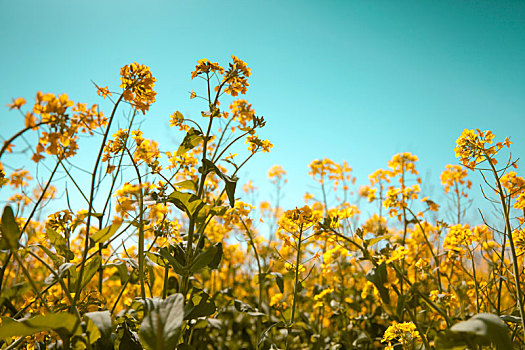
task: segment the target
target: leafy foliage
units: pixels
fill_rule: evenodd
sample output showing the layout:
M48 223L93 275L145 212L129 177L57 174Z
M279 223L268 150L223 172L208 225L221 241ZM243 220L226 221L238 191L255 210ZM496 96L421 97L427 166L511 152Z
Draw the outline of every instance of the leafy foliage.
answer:
M462 165L447 165L440 177L443 187L442 197L426 198L417 167L418 157L410 153L395 154L385 168L371 173L368 184L357 188L349 163L317 158L308 166L315 190L305 194L305 203L287 211L279 205L288 178L282 166L272 166L267 175L275 190L272 202L261 201L254 183L237 178L240 170L256 153L269 152L274 145L256 135L266 123L241 96L247 91L251 68L234 55L227 68L206 59L199 60L190 78L205 82L203 97L193 90L189 97L203 102L199 120L192 120L175 111L169 121L178 143L160 146L137 128L156 99L155 78L147 66L134 62L121 68L121 92L96 85L98 95L110 106L111 114L106 117L99 106L73 102L66 94L37 93L34 105L25 112L26 99L16 98L9 109L22 112L25 127L5 141L0 151L0 188L7 197L0 224L0 348L124 349L388 349L516 349L525 347L524 328L525 180L510 168L519 166L512 156L501 155L512 144L508 138L498 143L491 131L464 130L456 142L455 152ZM480 171L490 191L483 191L491 202L499 205L497 215L483 215L484 225L471 225L467 219L471 209L471 172ZM18 155L10 150L21 142L34 163L16 169ZM83 146L81 135L89 137L90 162L76 160L75 155ZM364 210L358 205L363 199L372 204ZM38 171L38 181L34 181L28 169ZM499 168L497 158L509 160ZM65 195L59 195L57 188L65 188ZM130 113L121 113L127 103Z

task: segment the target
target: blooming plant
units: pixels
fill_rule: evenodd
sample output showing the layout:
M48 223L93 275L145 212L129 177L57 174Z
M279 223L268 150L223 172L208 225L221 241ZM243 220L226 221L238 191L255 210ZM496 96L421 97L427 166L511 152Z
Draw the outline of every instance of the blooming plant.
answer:
M193 88L188 97L203 110L193 119L175 110L168 119L176 146L158 143L137 126L147 117L156 97L154 75L148 66L134 62L121 68L119 90L95 85L97 95L112 109L104 115L100 106L71 101L67 94L37 93L32 107L23 97L13 99L4 112L21 114L19 131L5 138L0 150L0 190L3 207L0 225L0 349L390 349L519 349L525 347L524 283L525 279L525 180L519 174L518 161L509 156L507 163L497 162L512 144L508 137L500 143L491 131L464 130L454 148L460 164L448 164L441 175L442 193L429 197L418 174L418 157L407 152L394 155L386 165L369 175L369 182L357 188L350 164L325 158L311 161L309 173L315 186L296 207L285 210L281 205L288 180L285 168L276 164L268 171L268 180L274 189L271 200L259 201L256 182L238 178L239 172L257 153L270 152L273 145L259 135L266 122L242 96L248 91L251 68L234 55L226 68L205 58L198 61L189 78L205 85ZM497 206L495 215L482 214L483 225L470 222L472 177L477 171L486 182L482 193ZM360 205L362 198L378 209L371 213Z

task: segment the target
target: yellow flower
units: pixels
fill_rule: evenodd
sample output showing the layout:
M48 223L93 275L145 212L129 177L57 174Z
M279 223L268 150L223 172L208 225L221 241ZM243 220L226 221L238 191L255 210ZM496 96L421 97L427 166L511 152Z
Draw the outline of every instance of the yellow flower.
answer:
M229 63L229 69L225 73L223 78L223 82L226 86L224 92L232 96L236 96L240 93L241 94L245 94L249 85L247 81L247 77L251 76L251 71L249 67L247 67L246 63L241 60L235 56L232 55L233 63Z
M509 195L514 198L525 192L525 179L519 176L515 172L511 171L502 176L500 180L503 187L509 191Z
M252 153L256 153L260 148L264 152L270 152L270 149L274 147L273 146L270 141L266 140L260 140L257 135L249 135L247 138L245 143L249 144L248 150L249 149Z
M268 171L268 179L274 184L276 184L282 180L287 173L286 172L280 165L273 165ZM287 179L284 179L284 183L287 183Z
M387 264L392 262L402 260L409 252L409 250L404 246L400 246L391 252L390 259L389 257L386 261Z
M220 74L224 73L224 69L217 63L213 63L208 60L209 59L204 58L202 59L197 61L197 66L196 64L195 69L196 70L191 73L191 80L201 74L207 74L215 72L217 72Z
M456 141L455 154L466 167L473 169L480 163L487 159L489 159L493 164L497 163L496 159L492 157L504 146L501 142L498 143L494 146L485 146L493 143L494 135L489 129L485 131L464 129L460 136ZM510 147L510 141L507 137L504 144Z
M13 172L10 176L9 184L16 188L29 186L27 181L33 180L31 176L27 170L20 170Z
M124 89L123 96L124 100L128 101L132 106L139 110L144 114L155 101L156 92L153 90L156 80L152 75L149 67L134 62L121 68L121 80L122 84L119 86Z
M102 162L108 161L112 156L112 154L115 155L125 150L126 148L126 144L128 137L128 129L120 129L113 134L114 140L109 140L105 146L104 151Z
M440 176L441 182L444 187L445 193L448 193L451 187L455 188L454 189L454 193L462 196L467 198L467 194L462 190L460 193L460 189L459 185L465 185L469 190L473 183L469 180L465 180L468 172L468 168L464 168L458 165L454 165L448 164L446 166L446 170L443 171Z
M229 107L232 114L232 119L238 122L241 127L245 129L248 125L248 123L251 123L255 115L255 111L252 109L252 105L247 102L247 101L243 99L239 99L232 102L232 103Z
M102 96L104 99L108 96L111 96L111 93L106 85L106 87L99 87L99 86L95 84L95 85L97 88L97 94L98 96Z
M443 248L459 252L463 251L463 247L468 246L473 243L474 237L470 228L469 225L464 225L458 224L458 225L451 226L449 232L445 237L443 241Z
M13 99L13 103L12 104L8 104L5 106L9 107L9 110L16 109L20 109L26 102L26 100L24 98L20 97L19 98Z
M415 340L420 339L420 335L414 323L410 322L397 323L395 320L392 325L389 326L385 332L381 341L382 343L388 342L388 347L393 348L391 343L396 340L405 345L410 343Z
M418 157L408 152L404 152L406 153L402 153L394 155L392 159L388 161L388 165L393 171L389 174L392 176L406 172L411 173L417 175L418 171L415 168L415 162L418 161Z

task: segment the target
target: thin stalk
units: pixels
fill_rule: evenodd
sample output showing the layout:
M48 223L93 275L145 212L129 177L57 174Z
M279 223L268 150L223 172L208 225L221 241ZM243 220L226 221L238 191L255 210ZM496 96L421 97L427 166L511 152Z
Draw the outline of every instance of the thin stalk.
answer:
M509 213L505 204L505 199L503 190L500 179L494 165L485 150L483 148L483 153L489 164L496 181L499 196L501 205L503 210L506 229L508 235L509 243L511 249L513 269L514 271L515 284L521 320L522 325L522 329L525 335L525 311L523 303L521 287L520 286L520 273L518 265L515 247L514 242L512 235L512 229L509 217Z
M472 264L473 276L475 288L476 306L476 313L480 313L479 296L479 287L477 279L476 272L474 256L471 250L467 247L467 250L470 256Z
M40 300L41 300L42 304L48 312L51 312L51 310L43 298L34 281L31 277L28 271L20 257L17 251L13 251L13 255L15 259L18 263L29 282L33 290Z
M38 128L39 126L47 124L52 123L52 121L47 121L49 122L41 122L33 126L27 127L21 130L14 135L10 138L8 140L4 141L2 148L0 150L0 158L1 158L3 154L7 149L10 144L17 138L24 134L27 131L31 129Z
M117 305L125 290L131 278L132 272L131 272L126 280L126 281L122 287L121 291L120 291L114 304L111 310L111 314L113 315Z
M288 339L290 334L290 330L293 325L295 318L295 313L297 300L299 273L299 269L301 254L301 248L303 229L302 223L299 228L299 236L297 242L297 252L295 269L294 274L294 288L292 306L292 312L287 332L286 345L286 349L288 346Z
M58 161L55 166L55 167L51 173L49 178L46 184L43 189L41 194L34 206L31 212L25 222L21 230L20 234L23 234L27 228L32 218L35 214L40 204L44 198L46 192L49 187L54 176L58 168L60 161ZM0 291L2 290L4 273L7 268L10 259L12 255L12 250L6 256L3 266L0 272ZM1 152L0 155L1 157Z
M65 284L63 280L55 270L41 258L36 254L28 250L28 253L38 260L54 275L56 279L60 284L62 288L66 295L66 296L70 303L74 302L73 301L73 297L71 295L69 290ZM77 317L79 324L83 321L82 320L77 308L75 308L75 314Z
M429 350L431 349L431 347L425 334L417 321L416 314L415 315L415 310L414 308L412 313L409 312L409 313L411 317L412 321L416 327L417 330L420 335L421 339L424 344L426 349Z
M84 268L89 248L89 239L91 219L93 211L93 207L95 186L96 176L99 165L100 165L102 156L110 130L112 122L118 106L124 95L121 95L117 101L113 109L109 119L108 123L99 151L95 164L92 175L90 191L89 203L90 203L88 211L84 244L84 248L81 262L77 284L75 291L74 301L72 307L76 307L76 303L77 303L80 296L81 283L84 271Z
M167 295L167 285L168 277L169 267L167 266L163 269L165 270L164 273L163 289L162 292L162 299L166 299Z
M144 247L145 243L144 230L144 225L143 218L144 214L143 195L143 191L140 170L139 172L138 166L129 150L130 149L125 148L132 162L134 167L137 174L137 178L139 183L139 192L138 196L139 206L139 235L138 239L139 271L139 279L141 291L141 298L144 300L146 297L145 291L144 272Z
M262 279L262 269L257 248L253 239L253 236L251 231L248 227L245 222L241 216L241 221L249 239L249 243L252 248L254 252L257 264L258 272L258 286L258 302L257 304L259 312L262 312L262 303L263 287L263 283L264 279ZM260 317L257 318L256 330L257 338L261 335L261 330L262 326ZM256 342L257 344L257 339Z

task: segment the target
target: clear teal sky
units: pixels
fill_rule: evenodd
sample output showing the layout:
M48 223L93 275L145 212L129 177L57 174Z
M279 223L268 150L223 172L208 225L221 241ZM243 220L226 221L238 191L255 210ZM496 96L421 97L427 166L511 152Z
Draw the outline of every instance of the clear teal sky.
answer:
M285 206L301 205L303 192L313 190L307 175L307 165L315 158L328 157L337 161L346 160L353 166L358 184L366 184L368 173L384 167L393 154L408 151L420 156L419 168L423 176L428 173L435 187L439 186L439 175L446 163L457 163L453 151L456 139L464 128L492 129L497 138L512 137L514 155L525 157L525 1L329 1L260 0L256 1L153 1L0 0L0 107L19 95L31 102L37 90L56 93L67 92L72 99L90 103L100 103L90 80L117 88L119 67L134 61L148 65L157 79L157 103L151 109L144 127L145 134L164 143L180 136L167 129L169 115L176 110L195 116L204 107L188 99L188 91L200 88L199 83L188 79L197 59L205 57L225 65L233 54L246 61L253 70L247 97L258 114L266 117L267 126L261 135L275 143L274 152L257 156L241 176L254 179L265 197L266 170L273 164L281 164L289 173ZM20 125L19 115L4 108L0 110L1 135L5 136Z

